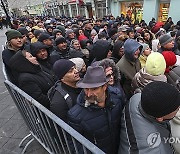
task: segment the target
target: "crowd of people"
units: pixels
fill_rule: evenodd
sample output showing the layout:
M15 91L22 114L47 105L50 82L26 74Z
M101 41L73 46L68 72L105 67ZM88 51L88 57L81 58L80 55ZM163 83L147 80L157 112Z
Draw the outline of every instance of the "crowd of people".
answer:
M175 152L180 153L180 146L175 143L164 142L172 136L180 139L180 110L180 34L180 20L175 25L170 16L166 23L156 22L154 18L147 24L145 21L131 23L131 19L122 15L119 17L107 16L102 19L93 20L80 17L76 18L25 17L14 20L12 24L12 28L5 33L7 40L6 46L2 53L2 58L9 77L12 82L80 133L97 146L107 154L144 153L170 154ZM79 153L82 153L82 147L78 146Z

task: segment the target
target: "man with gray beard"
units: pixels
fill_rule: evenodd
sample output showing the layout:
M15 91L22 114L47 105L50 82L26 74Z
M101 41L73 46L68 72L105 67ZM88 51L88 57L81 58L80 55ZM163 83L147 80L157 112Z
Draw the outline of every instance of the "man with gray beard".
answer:
M124 106L124 103L121 94L113 92L109 89L107 84L109 80L106 76L103 67L99 66L93 67L89 66L85 75L84 78L77 83L76 86L84 89L80 94L77 99L77 104L69 110L68 115L68 120L70 125L79 132L90 141L95 144L107 154L117 153L119 140L119 134L121 114ZM81 153L82 147L78 146L79 153Z

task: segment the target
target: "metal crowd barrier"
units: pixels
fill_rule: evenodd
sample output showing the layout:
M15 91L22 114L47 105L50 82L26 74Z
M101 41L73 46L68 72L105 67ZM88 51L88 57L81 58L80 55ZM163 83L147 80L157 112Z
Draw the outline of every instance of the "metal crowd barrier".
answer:
M62 154L60 153L66 154L77 153L75 154L82 153L86 153L103 154L105 153L75 130L55 115L31 97L8 80L7 81L7 76L4 68L3 67L3 71L6 78L5 82L4 82L11 96L20 112L30 131L30 134L25 137L21 142L19 146L22 146L25 140L29 139L29 140L26 144L22 152L23 153L25 152L29 144L34 141L35 138L50 154ZM79 151L77 150L82 149Z

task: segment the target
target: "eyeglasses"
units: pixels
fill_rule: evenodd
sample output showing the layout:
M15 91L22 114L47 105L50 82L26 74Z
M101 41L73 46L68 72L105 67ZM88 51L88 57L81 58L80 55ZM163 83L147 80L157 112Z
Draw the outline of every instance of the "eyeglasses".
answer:
M105 77L110 78L111 76L114 77L114 73L110 73L112 74L109 74Z

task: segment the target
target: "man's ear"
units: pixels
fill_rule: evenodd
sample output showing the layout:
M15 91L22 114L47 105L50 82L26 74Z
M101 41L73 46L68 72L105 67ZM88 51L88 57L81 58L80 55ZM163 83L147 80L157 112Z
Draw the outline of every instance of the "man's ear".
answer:
M163 117L159 117L161 118L157 118L155 119L159 122L162 122L163 121Z

